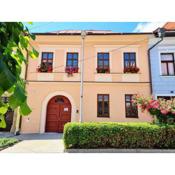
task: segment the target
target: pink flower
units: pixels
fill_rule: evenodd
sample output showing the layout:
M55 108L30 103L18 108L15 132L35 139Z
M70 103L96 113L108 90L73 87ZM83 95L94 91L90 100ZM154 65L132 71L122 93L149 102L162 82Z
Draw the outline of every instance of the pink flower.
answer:
M166 115L168 112L167 110L163 109L162 108L161 113Z
M170 112L173 113L171 114L175 115L175 111L174 110Z
M160 106L158 101L154 100L151 104L153 108L157 109L158 107L159 109L159 105Z

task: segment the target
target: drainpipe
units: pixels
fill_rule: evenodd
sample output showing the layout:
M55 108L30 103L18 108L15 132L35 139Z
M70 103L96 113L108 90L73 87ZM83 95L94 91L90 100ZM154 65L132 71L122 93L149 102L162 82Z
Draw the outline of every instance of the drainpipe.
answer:
M84 31L81 32L82 43L81 48L82 46L82 51L81 66L81 78L80 82L81 80L80 87L80 116L79 121L82 122L83 120L83 88L84 74L84 41L86 36L86 32Z
M165 32L163 28L159 28L158 31L158 37L160 38L162 38L158 41L152 46L148 49L148 57L149 71L150 86L150 91L152 95L153 90L152 83L152 75L151 62L151 58L150 54L152 49L156 46L163 41L164 36Z

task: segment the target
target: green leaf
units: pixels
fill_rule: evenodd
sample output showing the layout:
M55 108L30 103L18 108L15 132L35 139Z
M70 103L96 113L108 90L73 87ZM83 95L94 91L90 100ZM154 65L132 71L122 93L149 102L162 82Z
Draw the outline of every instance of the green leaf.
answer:
M37 37L33 34L31 34L30 36L34 41L36 38Z
M34 59L38 57L39 55L38 51L33 48L31 49L33 50L28 52L30 57Z
M23 35L19 36L20 42L22 48L27 48L29 43L29 37L27 36L21 36Z
M2 59L0 59L0 85L1 89L3 89L5 91L12 87L15 83L17 80L16 78L9 69Z
M19 85L17 85L15 89L14 94L9 97L9 104L12 109L14 109L19 106L23 103L25 102L23 101L25 101L27 97L26 97L24 89Z
M31 110L28 105L26 101L24 103L20 105L20 114L25 116L30 114L31 112Z
M0 87L0 96L4 93L3 89Z
M0 128L6 128L6 126L5 117L2 115L0 115Z
M28 22L28 24L33 24L33 22Z
M8 108L7 104L6 106L4 106L0 107L0 114L5 114L7 112Z

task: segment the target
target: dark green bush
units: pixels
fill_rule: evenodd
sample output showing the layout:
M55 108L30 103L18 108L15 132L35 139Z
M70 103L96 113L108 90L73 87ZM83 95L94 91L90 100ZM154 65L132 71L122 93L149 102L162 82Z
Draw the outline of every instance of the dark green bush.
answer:
M13 145L18 142L20 142L15 138L0 138L0 149L5 147Z
M66 149L73 148L175 148L175 126L165 125L158 125L146 123L67 123L64 128L64 144Z

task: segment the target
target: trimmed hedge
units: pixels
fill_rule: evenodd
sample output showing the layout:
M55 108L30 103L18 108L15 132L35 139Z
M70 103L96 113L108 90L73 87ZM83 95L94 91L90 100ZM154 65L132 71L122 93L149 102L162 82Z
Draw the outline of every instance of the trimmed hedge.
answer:
M158 125L146 123L95 123L67 123L64 128L64 144L66 149L75 148L85 148L83 149L92 148L146 148L150 149L159 148L171 149L175 148L175 125Z

